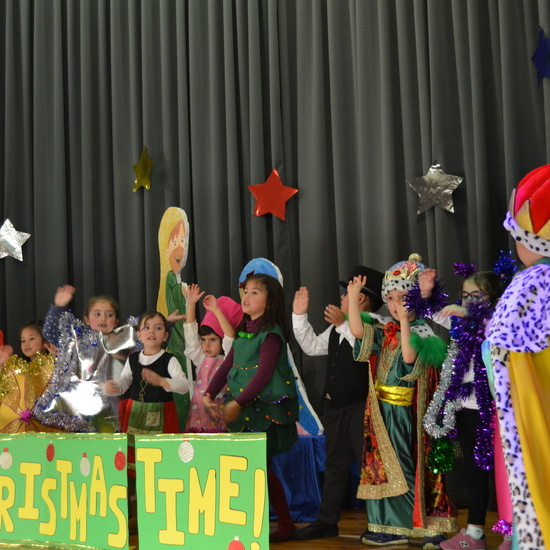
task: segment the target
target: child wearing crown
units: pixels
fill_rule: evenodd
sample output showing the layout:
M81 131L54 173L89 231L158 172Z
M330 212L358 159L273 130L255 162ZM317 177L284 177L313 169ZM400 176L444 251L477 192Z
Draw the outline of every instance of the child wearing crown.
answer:
M348 287L349 299L349 321L351 332L357 338L354 353L357 361L370 361L371 366L369 391L365 415L365 432L364 453L358 497L367 499L368 530L361 537L362 544L376 546L407 544L409 537L424 537L424 548L437 548L439 542L445 538L443 532L456 530L456 512L446 493L441 474L432 473L425 462L430 441L422 426L422 419L437 380L437 374L433 367L440 367L445 357L446 345L414 312L407 309L404 298L417 281L419 273L425 269L418 255L411 255L408 260L394 265L386 272L382 285L382 297L393 319L385 324L378 323L367 314L360 314L358 304L359 292L366 282L364 277L355 277Z
M517 253L526 268L516 275L498 302L487 334L494 374L496 404L514 514L514 541L522 550L546 548L550 546L550 508L548 504L548 490L550 481L550 391L550 165L545 165L532 171L522 179L513 193L504 226L515 240Z

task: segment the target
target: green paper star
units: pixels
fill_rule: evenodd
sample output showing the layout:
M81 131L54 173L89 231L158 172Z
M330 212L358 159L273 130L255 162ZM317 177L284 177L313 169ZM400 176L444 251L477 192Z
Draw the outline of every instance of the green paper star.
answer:
M412 180L407 180L407 183L416 191L419 196L419 200L417 214L420 214L436 206L451 213L454 213L454 209L452 197L453 192L464 179L458 176L445 174L440 165L436 164L431 166L426 175Z
M133 169L136 175L134 182L133 192L137 191L141 187L143 187L150 191L151 183L150 176L152 169L154 161L148 155L146 147L143 147L140 159L138 163L133 166Z

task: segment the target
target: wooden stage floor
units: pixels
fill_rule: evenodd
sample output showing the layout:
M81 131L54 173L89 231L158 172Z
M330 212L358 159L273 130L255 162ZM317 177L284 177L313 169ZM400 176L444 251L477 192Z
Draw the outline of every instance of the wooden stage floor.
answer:
M339 525L340 531L340 536L335 538L306 541L293 540L282 543L271 544L270 548L274 550L342 550L372 548L364 545L360 542L359 538L366 528L365 512L360 510L349 510L343 512ZM487 526L485 530L488 550L496 550L502 540L501 536L492 532L490 528L497 520L496 512L489 512L487 516ZM383 548L401 550L418 550L418 548L410 545L383 546ZM133 534L130 538L130 550L139 550L138 536ZM459 525L463 528L466 524L466 510L459 510ZM17 550L36 550L37 547L17 546ZM203 550L220 550L213 548L206 548Z

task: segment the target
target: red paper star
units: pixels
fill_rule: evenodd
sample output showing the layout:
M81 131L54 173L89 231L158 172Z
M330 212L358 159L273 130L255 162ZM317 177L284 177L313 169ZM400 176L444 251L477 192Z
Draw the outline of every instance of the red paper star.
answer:
M286 186L284 186L276 169L273 170L267 180L264 184L251 185L247 186L256 199L256 204L254 214L257 217L269 213L273 214L284 221L286 213L286 202L299 190Z

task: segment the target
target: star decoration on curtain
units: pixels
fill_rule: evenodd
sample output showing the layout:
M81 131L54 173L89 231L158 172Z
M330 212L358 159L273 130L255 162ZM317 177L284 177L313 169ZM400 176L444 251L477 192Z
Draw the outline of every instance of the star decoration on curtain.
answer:
M286 214L286 202L294 195L298 192L298 189L293 188L283 185L277 170L273 169L266 182L262 184L250 185L248 187L252 194L256 199L256 203L253 216L258 217L268 213L271 213L284 221Z
M6 219L0 230L0 258L4 258L8 255L20 261L23 261L22 246L29 238L31 234L17 231L10 220Z
M531 58L537 69L537 73L538 87L544 78L550 78L550 39L546 39L543 28L539 28L538 35L538 42L537 47Z
M406 181L419 195L419 200L417 214L420 214L436 206L453 214L454 210L452 196L453 192L464 179L458 176L445 174L439 164L434 164L430 168L425 176Z
M132 167L136 175L134 182L133 192L137 191L141 187L143 187L150 191L151 186L151 181L150 176L152 169L154 161L148 155L146 147L143 147L140 160Z

